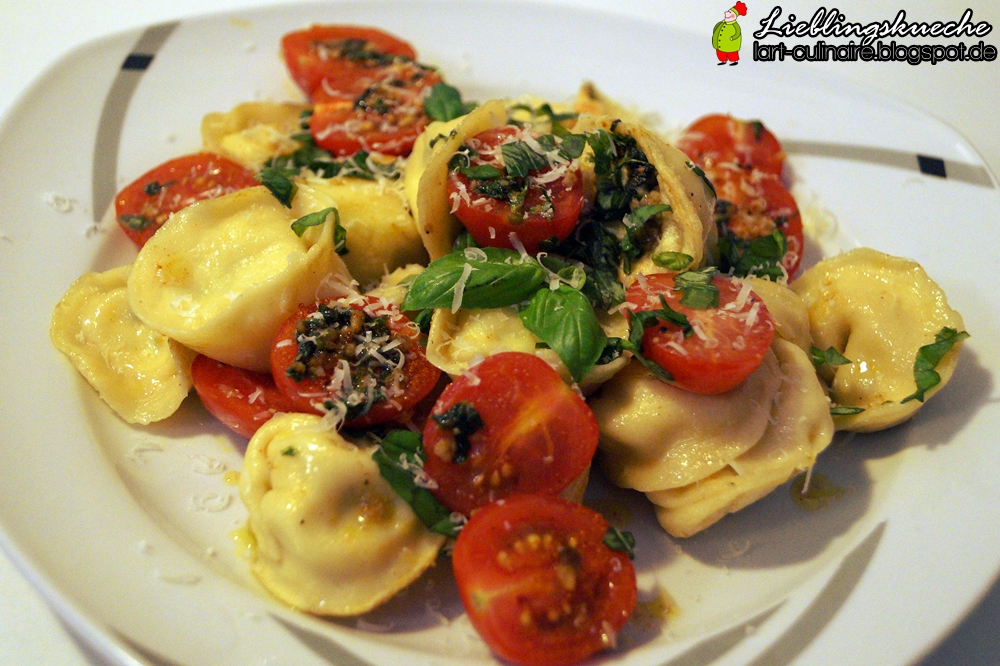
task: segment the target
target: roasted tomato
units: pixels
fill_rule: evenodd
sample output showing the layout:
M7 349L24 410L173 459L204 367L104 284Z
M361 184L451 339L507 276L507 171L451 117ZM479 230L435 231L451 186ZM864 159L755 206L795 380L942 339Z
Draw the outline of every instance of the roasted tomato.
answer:
M564 666L580 662L599 650L615 645L615 637L636 606L637 594L635 571L627 555L606 546L604 540L610 526L601 515L584 506L553 496L521 495L485 506L474 514L460 532L453 550L453 567L461 599L474 627L492 650L503 659L524 666Z
M257 429L277 413L296 411L290 400L278 390L271 374L254 372L225 364L199 354L192 364L192 378L194 387L205 408L222 423L244 438L250 439Z
M281 45L286 65L292 78L310 98L318 88L337 91L364 89L369 80L379 78L383 69L397 62L413 62L417 56L411 45L395 36L375 28L356 26L330 25L314 25L308 28L286 34L282 39Z
M587 469L596 450L598 435L597 421L584 399L565 383L551 366L535 355L521 352L503 352L490 356L453 381L441 394L424 427L425 471L439 486L431 491L446 507L466 515L489 502L518 493L558 494Z
M541 149L536 135L527 130L510 127L490 129L468 140L452 160L448 183L448 193L454 213L480 246L514 248L513 234L530 254L535 254L543 241L563 241L575 228L583 206L583 184L578 161L559 154L558 146L561 140L553 138L553 148Z
M715 169L720 163L731 163L740 166L749 166L779 177L782 171L785 155L777 139L761 122L740 120L727 115L714 114L703 117L693 122L676 142L676 147L704 169Z
M362 150L396 156L408 156L418 135L423 131L429 120L424 108L424 101L440 78L437 73L411 61L402 61L379 69L377 77L356 81L355 85L336 90L324 85L313 93L314 108L309 121L310 131L317 145L338 156L347 156Z
M795 200L783 185L778 177L759 170L725 165L706 172L717 190L716 219L720 238L721 268L725 271L732 269L739 275L767 273L769 268L780 263L789 278L795 274L800 264L804 245L803 225ZM761 240L773 235L777 230L784 239L784 247L780 248L770 240ZM784 249L782 255L777 254L779 249Z
M381 423L406 421L409 410L418 404L436 385L441 373L424 356L418 327L391 305L367 296L347 299L330 300L302 306L279 328L271 353L272 373L277 386L300 412L323 414L334 412L347 428L365 427Z
M251 171L228 159L211 153L203 152L180 157L167 161L144 174L118 193L115 200L117 221L127 236L141 248L172 214L198 201L215 198L241 189L259 184Z
M763 302L750 290L750 286L741 279L715 275L708 281L697 280L693 283L680 277L687 274L662 273L643 276L629 287L625 298L634 311L665 311L663 304L686 319L686 324L660 317L653 325L646 327L642 342L642 353L669 373L678 387L697 393L708 394L722 393L739 385L758 367L773 341L775 330L773 319ZM700 290L703 295L714 287L717 291L717 305L692 307L681 302L691 290Z

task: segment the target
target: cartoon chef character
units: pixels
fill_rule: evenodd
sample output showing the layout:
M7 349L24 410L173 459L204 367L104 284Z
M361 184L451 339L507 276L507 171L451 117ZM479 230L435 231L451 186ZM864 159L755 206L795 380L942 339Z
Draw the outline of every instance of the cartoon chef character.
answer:
M724 20L716 24L713 30L713 38L712 42L719 60L719 65L724 65L727 61L731 65L737 65L739 60L739 50L741 46L741 30L737 22L737 17L746 15L748 7L741 1L737 1L735 5L724 13Z

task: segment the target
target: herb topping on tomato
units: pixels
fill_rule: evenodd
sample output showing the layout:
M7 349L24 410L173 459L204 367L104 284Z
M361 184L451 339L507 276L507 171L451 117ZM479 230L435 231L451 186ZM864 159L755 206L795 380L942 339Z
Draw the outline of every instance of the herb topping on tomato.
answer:
M714 169L724 163L753 168L781 177L785 155L777 139L759 120L745 121L723 114L711 114L695 121L685 129L675 145L703 169Z
M740 279L714 274L714 268L699 272L663 273L642 276L627 290L626 299L635 313L651 312L656 316L632 317L633 325L639 322L645 325L642 341L642 354L663 368L678 387L697 393L709 394L722 393L738 386L760 365L774 338L775 328L773 319L763 302L751 290L749 284Z
M583 184L578 159L584 145L584 138L565 139L552 134L542 135L526 129L509 126L485 131L469 139L451 160L448 184L448 195L452 203L452 211L480 246L515 248L518 242L531 254L536 253L543 242L557 243L568 237L575 227L583 207Z
M198 201L216 198L232 192L259 184L251 171L224 157L210 153L203 152L172 159L145 173L118 193L115 200L117 221L128 237L141 248L172 214Z
M442 393L434 407L424 429L425 470L438 487L432 491L442 504L465 515L490 502L518 493L558 494L588 468L597 446L598 430L596 419L583 398L565 383L551 366L535 355L521 352L502 352L490 356L453 381Z
M347 427L362 427L400 419L433 389L441 372L427 361L420 344L418 328L393 306L376 299L361 297L356 299L331 300L300 307L279 329L271 353L272 374L278 387L301 412L322 414L331 413Z
M584 506L553 496L521 495L488 505L475 513L460 532L453 551L453 565L461 599L474 627L492 650L503 659L524 666L569 666L615 644L616 636L636 606L637 588L634 567L626 554L605 545L609 526L603 516Z

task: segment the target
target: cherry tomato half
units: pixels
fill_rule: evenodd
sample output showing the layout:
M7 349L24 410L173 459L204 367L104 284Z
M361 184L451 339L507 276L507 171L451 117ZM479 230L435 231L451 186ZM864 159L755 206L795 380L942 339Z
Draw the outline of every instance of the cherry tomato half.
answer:
M610 549L603 541L609 525L602 516L587 507L553 496L519 495L487 506L476 512L458 535L453 552L453 566L460 597L472 623L487 645L499 656L521 666L565 666L579 662L602 649L614 645L615 636L634 609L638 595L634 567L626 554Z
M417 137L430 122L423 105L434 84L441 80L439 74L407 60L382 68L378 77L364 80L363 85L330 91L325 85L313 92L313 113L309 120L310 131L317 145L338 156L347 156L362 150L396 156L405 156L409 154Z
M631 285L625 298L635 311L662 310L661 295L671 309L686 316L692 330L688 334L678 325L661 319L644 331L642 353L670 373L678 387L697 393L708 394L722 393L740 385L760 364L774 339L775 327L773 319L763 302L739 279L717 275L710 280L719 292L718 307L694 308L681 304L682 290L676 288L674 273L662 273L644 276Z
M530 254L536 254L541 242L553 239L560 241L568 237L575 227L583 206L583 184L579 164L574 160L561 159L537 169L529 170L525 177L509 177L501 146L536 139L534 135L513 127L489 129L467 141L465 148L468 159L453 160L448 182L448 193L454 213L480 246L513 248L512 233ZM493 171L477 177L484 167Z
M787 250L781 262L789 277L794 275L800 264L804 247L804 237L801 216L795 200L777 176L755 169L722 166L705 172L717 190L716 218L720 237L733 236L744 241L751 241L768 235L777 230L783 234L787 243ZM733 250L737 255L725 258L723 269L728 270L730 264L736 264L745 244L737 243Z
M331 25L314 25L308 28L286 34L281 41L282 51L290 76L311 99L317 89L324 86L329 90L355 90L357 82L377 78L380 70L394 62L415 60L416 54L412 46L401 39L376 28L357 26ZM364 89L368 83L362 83L359 89Z
M260 185L251 171L224 157L210 153L202 152L172 159L147 172L119 192L115 200L117 221L128 237L140 248L166 222L170 215L198 201L215 198L248 187Z
M302 306L279 327L271 353L272 374L278 388L300 412L322 414L332 410L340 411L348 428L364 427L406 418L406 412L415 406L435 387L441 374L440 370L428 362L421 347L419 328L392 305L373 298L360 297L352 299L329 300Z
M583 398L568 386L551 366L535 355L521 352L503 352L490 356L456 379L442 392L424 427L425 471L439 486L431 491L443 505L466 515L489 502L517 493L558 494L587 469L596 450L599 434L596 419Z
M694 121L684 132L675 145L702 168L712 169L721 163L731 162L741 166L749 166L780 177L784 160L784 153L777 139L760 121L743 121L727 115L711 114Z
M260 426L267 422L275 413L296 411L290 400L278 390L270 373L258 373L228 365L199 354L192 364L192 378L194 387L205 408L222 423L242 437L250 439Z

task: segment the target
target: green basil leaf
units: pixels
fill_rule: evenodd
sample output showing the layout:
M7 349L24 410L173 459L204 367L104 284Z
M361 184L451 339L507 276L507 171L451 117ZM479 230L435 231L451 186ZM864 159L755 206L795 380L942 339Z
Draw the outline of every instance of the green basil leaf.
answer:
M549 165L548 159L543 155L537 152L524 141L512 141L501 145L501 150L508 176L515 178L526 178L530 171L541 169Z
M716 198L717 194L714 185L707 176L703 169L692 162L689 161L685 163L694 173L700 177L707 193L710 193L712 198Z
M564 363L575 381L580 381L593 367L604 351L607 338L588 299L581 292L564 285L559 285L557 289L539 289L531 299L528 305L519 311L519 316L525 327L552 348Z
M718 307L719 303L719 290L712 281L717 271L713 266L697 271L688 271L677 274L674 279L675 287L683 293L680 301L681 305L695 309L706 309Z
M466 274L460 307L467 309L483 309L503 307L516 304L528 299L545 282L546 272L536 261L522 258L518 253L511 250L498 248L477 248L475 256L472 249L451 253L432 262L413 281L401 306L404 311L413 311L431 308L451 308L455 297L455 291Z
M634 535L628 531L622 531L612 525L607 531L603 540L604 545L613 550L626 553L631 561L635 559L635 551L634 549L636 541Z
M257 180L267 187L274 197L286 207L290 208L292 200L298 188L289 176L281 170L271 167L265 167L256 176Z
M935 342L921 347L918 351L914 366L914 376L917 387L917 391L900 401L904 403L914 400L924 401L926 392L940 383L941 378L935 369L942 358L959 342L969 337L967 332L961 332L945 326L935 335Z
M568 160L572 160L578 158L582 155L587 143L586 139L583 135L575 134L567 134L562 137L562 142L559 144L558 149L561 156Z
M863 412L866 410L861 407L841 406L837 405L830 408L830 414L833 416L846 416L855 415Z
M431 119L441 121L449 121L469 113L476 107L475 103L464 103L458 90L442 81L432 87L431 92L424 103L424 111Z
M813 346L810 351L810 358L814 366L818 368L824 365L837 366L851 364L852 361L839 352L832 346L824 350L818 348Z
M452 512L441 504L427 488L417 484L415 475L421 471L423 466L421 437L419 433L405 430L393 430L388 432L373 456L383 477L398 495L412 507L415 513L429 529L438 533L453 537L457 535L461 528L461 522L454 520Z
M344 254L347 252L346 245L346 231L340 224L339 211L333 207L329 207L306 215L294 221L291 225L291 229L295 232L297 236L301 237L307 228L324 224L331 213L334 215L334 245L335 251L339 254Z
M667 382L673 382L673 377L670 373L655 362L645 357L642 353L642 343L645 327L655 323L656 317L646 317L640 313L629 311L628 316L630 327L629 339L620 341L621 348L632 353L635 359L639 361L649 372L662 381Z
M118 217L118 221L126 227L132 230L139 232L144 230L154 223L152 219L141 215L123 215Z
M458 169L459 173L472 180L477 180L498 179L503 177L503 171L492 165L485 164L476 166L462 167Z
M691 255L679 252L668 251L656 252L652 257L653 263L661 267L676 271L681 271L689 267L692 263L694 259Z

